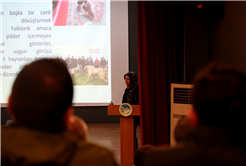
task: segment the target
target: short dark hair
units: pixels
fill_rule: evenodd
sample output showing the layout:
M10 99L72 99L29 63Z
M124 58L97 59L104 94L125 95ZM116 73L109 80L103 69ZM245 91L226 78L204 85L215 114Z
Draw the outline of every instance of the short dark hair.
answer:
M43 59L41 60L35 61L30 64L26 65L20 72L17 77L14 83L12 90L12 108L18 124L37 129L48 131L55 131L59 132L65 129L64 116L71 104L73 96L73 86L72 82L71 77L67 69L66 65L63 60L57 59Z
M246 117L246 75L231 65L217 62L213 62L201 70L197 73L194 79L193 96L194 108L197 114L199 123L223 128L227 130L236 131L236 130L240 131L245 130L246 126L245 115Z

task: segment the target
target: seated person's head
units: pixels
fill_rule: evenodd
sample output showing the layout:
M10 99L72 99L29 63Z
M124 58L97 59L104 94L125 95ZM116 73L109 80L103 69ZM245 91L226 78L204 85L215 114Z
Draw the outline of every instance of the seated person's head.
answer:
M87 140L88 138L88 127L86 123L80 118L74 115L72 117L71 115L69 119L68 120L67 125L67 129L72 132L76 134L79 138L79 139L83 140Z
M39 60L27 65L21 70L16 79L12 88L12 92L9 98L9 108L8 110L11 116L15 123L28 127L36 129L54 132L58 132L62 131L66 128L65 125L66 117L73 113L71 106L73 95L73 86L72 81L67 69L66 64L62 61L58 59L42 59L44 60Z
M228 64L212 63L197 73L194 79L193 96L193 100L194 110L191 111L189 117L193 125L205 125L219 127L231 131L245 131L246 125L245 116L246 118L246 75L240 71Z
M187 134L192 128L191 124L190 123L190 122L187 117L183 117L185 118L180 118L179 121L178 121L174 131L174 133L175 140L178 144L178 142L182 142Z
M150 151L156 148L154 147L156 146L149 145L146 145L142 146L135 151L134 158L134 162L135 166L143 166L143 161L146 154Z

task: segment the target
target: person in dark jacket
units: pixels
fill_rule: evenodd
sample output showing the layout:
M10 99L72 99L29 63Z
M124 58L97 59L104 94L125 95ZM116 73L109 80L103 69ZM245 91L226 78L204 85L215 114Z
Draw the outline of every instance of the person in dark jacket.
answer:
M122 103L128 103L132 105L139 105L139 88L137 84L136 85L137 79L137 75L133 72L129 72L124 75L124 79L127 86L124 93L122 100Z
M122 99L122 103L129 103L131 105L139 105L139 88L137 84L136 85L137 79L137 75L133 72L129 72L124 75L124 77L125 83L127 87L126 88L124 92L123 98ZM138 147L138 141L136 135L136 128L139 124L140 126L140 118L139 116L135 116L134 119L135 139L135 151Z
M107 64L106 59L105 61L104 57L101 57L100 63L100 67L103 68L105 68Z
M74 57L72 54L72 56L70 65L71 67L71 69L76 68L77 68L77 61Z
M73 90L73 83L65 62L58 59L42 59L27 65L20 71L13 85L10 97L8 103L8 112L13 122L13 124L8 127L2 127L1 132L1 165L4 166L55 166L78 166L82 165L91 166L116 166L117 164L111 151L106 148L100 146L86 141L85 136L79 132L77 127L84 128L76 125L71 118L73 115L74 110L72 106Z
M162 165L169 166L214 166L239 166L246 165L246 124L245 120L246 114L246 77L245 73L240 71L232 66L227 64L216 63L212 63L197 73L194 79L194 86L192 90L193 107L188 114L188 119L193 127L180 144L173 148L162 147L152 151L147 154L144 163L145 166L158 166Z
M94 65L93 63L93 59L90 54L87 64L88 65L93 66Z

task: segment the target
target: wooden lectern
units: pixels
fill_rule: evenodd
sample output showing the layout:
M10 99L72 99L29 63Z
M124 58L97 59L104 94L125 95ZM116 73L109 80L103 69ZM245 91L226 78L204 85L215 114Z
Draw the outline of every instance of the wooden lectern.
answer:
M134 164L134 147L136 142L135 141L135 134L136 136L134 125L134 116L140 116L139 105L131 105L132 109L132 113L130 116L126 117L122 116L119 111L119 109L120 105L108 105L108 115L120 115L120 139L121 145L121 165L128 166L133 166Z

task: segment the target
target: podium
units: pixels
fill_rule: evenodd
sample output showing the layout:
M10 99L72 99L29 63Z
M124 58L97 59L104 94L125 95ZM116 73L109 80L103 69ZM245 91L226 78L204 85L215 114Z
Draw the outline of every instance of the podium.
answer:
M121 165L126 166L133 166L134 164L134 149L136 141L135 140L136 131L134 125L134 116L140 116L139 105L131 105L132 109L132 113L130 116L126 117L122 116L119 111L119 109L120 105L108 105L108 115L120 115L120 129L121 155Z

